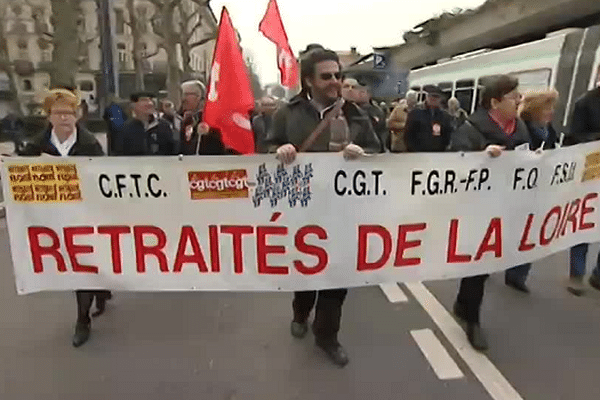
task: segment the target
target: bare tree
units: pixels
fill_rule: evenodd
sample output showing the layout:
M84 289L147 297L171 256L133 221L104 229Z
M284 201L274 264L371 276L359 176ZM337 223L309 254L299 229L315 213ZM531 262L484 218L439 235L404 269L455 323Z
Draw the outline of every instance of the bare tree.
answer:
M205 0L191 0L198 6L190 12L186 12L185 8L182 3L179 3L177 7L179 14L179 26L181 51L182 55L184 72L189 73L193 72L191 65L191 51L195 48L204 45L212 40L216 39L216 32L211 32L205 37L197 41L193 42L192 41L196 32L203 27L205 23L203 10L207 7L209 2Z
M79 61L78 56L80 48L80 41L79 32L77 24L78 18L81 13L81 0L50 0L52 13L51 20L54 30L52 37L53 48L52 61L52 66L50 70L51 86L75 86L75 75L79 68Z
M9 56L8 48L8 44L6 36L6 20L8 5L7 1L1 1L0 4L0 71L4 70L9 78L9 89L15 108L19 110L19 104L17 94L17 81L15 72Z
M177 6L182 0L148 0L155 6L155 13L151 20L154 32L157 35L161 38L160 46L166 51L167 57L167 90L169 98L177 104L180 100L179 86L181 79L181 73L177 57L178 35L175 26L174 13Z
M181 80L182 72L177 55L178 47L181 51L184 71L190 72L191 50L208 42L216 37L215 32L196 42L190 43L195 33L204 24L203 11L210 3L206 0L148 0L155 6L155 13L151 20L154 33L161 38L161 46L167 53L167 90L170 99L176 103L180 101L179 85ZM193 4L197 6L191 11L185 11L185 4Z
M135 84L136 90L144 90L145 86L144 81L144 75L143 62L144 56L141 41L141 31L138 20L135 16L135 0L127 0L126 5L128 16L128 21L127 23L131 29L131 32L133 40L133 56L135 75Z

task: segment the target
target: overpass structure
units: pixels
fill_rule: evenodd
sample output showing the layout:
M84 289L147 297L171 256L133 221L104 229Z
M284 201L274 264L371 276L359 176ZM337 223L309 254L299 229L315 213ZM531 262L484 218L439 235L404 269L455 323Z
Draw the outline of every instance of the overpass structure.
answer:
M584 27L600 23L600 1L594 0L489 0L477 9L458 12L454 14L448 13L421 23L412 30L404 34L405 43L391 47L375 48L376 52L385 53L391 64L411 69L434 63L438 60L485 48L499 48L543 38L547 33L570 27Z
M344 70L349 75L368 77L380 77L390 73L398 77L398 71L405 71L436 63L441 60L482 49L491 49L502 48L544 38L548 33L570 27L584 27L600 24L600 1L596 0L488 0L479 8L471 10L462 10L452 13L446 13L421 23L403 35L404 43L389 47L375 47L373 52ZM374 58L381 55L386 61L386 70L377 70ZM407 85L396 81L398 95L402 95ZM384 83L390 79L381 78L365 79Z

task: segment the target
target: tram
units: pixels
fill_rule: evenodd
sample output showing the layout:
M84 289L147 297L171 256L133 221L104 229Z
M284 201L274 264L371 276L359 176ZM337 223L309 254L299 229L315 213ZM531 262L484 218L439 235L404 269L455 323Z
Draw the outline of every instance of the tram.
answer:
M462 108L471 113L477 108L481 91L486 80L501 74L511 74L519 79L521 92L552 88L560 92L555 117L555 127L565 132L568 131L569 120L575 101L588 90L592 89L600 79L600 24L584 28L570 28L547 34L545 38L515 46L494 50L485 49L439 61L434 65L411 70L409 76L410 88L420 93L420 99L424 99L423 86L430 84L436 84L443 90L447 98L454 96L459 100Z

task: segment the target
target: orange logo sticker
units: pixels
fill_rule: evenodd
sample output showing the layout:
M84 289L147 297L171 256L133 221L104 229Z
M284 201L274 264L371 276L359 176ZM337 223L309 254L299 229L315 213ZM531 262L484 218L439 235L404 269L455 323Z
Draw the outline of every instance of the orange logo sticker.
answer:
M191 200L215 199L234 198L249 198L248 182L247 181L248 175L246 170L230 170L226 171L192 171L188 172L188 177Z
M21 165L12 165L8 167L10 183L14 201L20 203L56 203L75 202L82 201L82 196L79 183L77 168L75 164L23 164Z

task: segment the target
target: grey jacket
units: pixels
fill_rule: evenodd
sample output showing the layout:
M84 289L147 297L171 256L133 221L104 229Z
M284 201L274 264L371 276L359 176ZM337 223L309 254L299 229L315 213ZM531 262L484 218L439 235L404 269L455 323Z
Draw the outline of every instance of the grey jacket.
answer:
M457 130L453 132L451 139L450 148L451 151L483 151L488 145L496 145L505 146L507 150L512 150L516 147L525 143L529 143L530 139L528 129L523 121L517 119L517 124L516 131L511 135L506 135L495 122L491 119L487 110L480 108Z
M314 130L321 120L321 115L304 95L300 94L291 99L289 103L280 108L274 115L272 126L268 134L267 143L271 151L282 145L290 143L298 149ZM345 102L342 111L347 121L350 133L350 141L361 147L368 153L379 153L381 146L380 142L372 126L369 116L353 102ZM325 129L307 151L312 152L329 152L330 133L329 129Z

